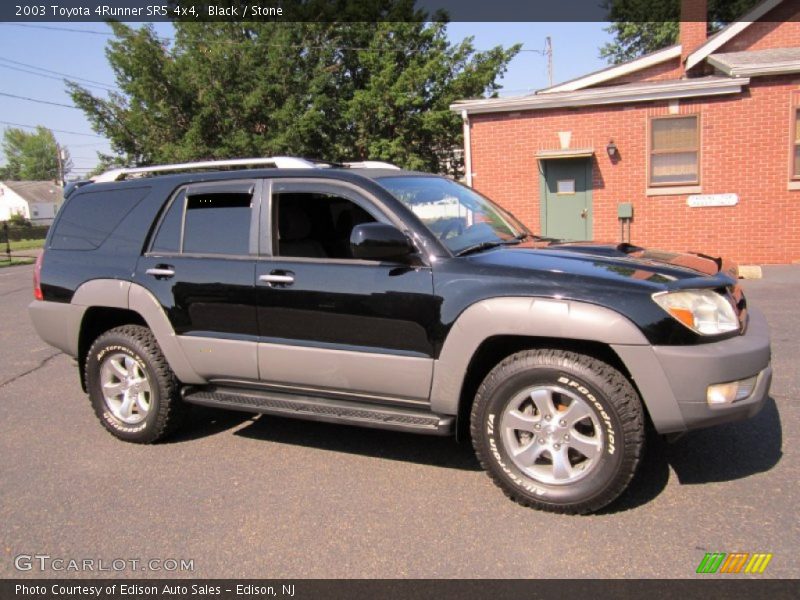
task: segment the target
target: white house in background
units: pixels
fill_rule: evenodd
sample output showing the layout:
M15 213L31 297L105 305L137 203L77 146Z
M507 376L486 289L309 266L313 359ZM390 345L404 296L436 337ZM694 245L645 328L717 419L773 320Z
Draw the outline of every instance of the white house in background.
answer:
M35 224L50 225L63 201L63 188L50 181L1 181L0 186L0 221L5 221L15 214L20 214Z

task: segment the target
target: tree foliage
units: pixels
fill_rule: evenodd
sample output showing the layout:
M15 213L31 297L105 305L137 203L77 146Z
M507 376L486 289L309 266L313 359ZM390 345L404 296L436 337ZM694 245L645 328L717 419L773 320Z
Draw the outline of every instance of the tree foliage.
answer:
M457 44L448 43L445 22L423 22L423 15L413 9L414 0L364 0L359 3L337 1L297 3L307 11L339 11L339 22L175 22L175 38L169 43L159 39L149 25L136 30L119 23L111 24L115 36L105 51L120 91L102 99L76 84L69 84L74 103L85 111L95 130L109 137L116 155L103 160L140 165L168 162L250 156L297 155L336 161L359 159L387 160L408 168L445 171L461 144L461 118L447 108L456 99L494 94L499 88L497 81L520 46L475 52L471 37ZM341 13L356 3L360 8L358 14Z
M680 0L605 0L609 20L613 23L605 30L614 35L614 41L606 44L600 49L600 56L615 64L619 64L679 42ZM761 0L708 0L708 34L714 33L757 4Z
M59 180L58 145L52 131L39 125L34 132L28 132L15 128L5 129L2 146L7 162L5 166L0 168L0 179L9 180ZM68 151L64 147L62 151L64 157L64 176L72 166Z

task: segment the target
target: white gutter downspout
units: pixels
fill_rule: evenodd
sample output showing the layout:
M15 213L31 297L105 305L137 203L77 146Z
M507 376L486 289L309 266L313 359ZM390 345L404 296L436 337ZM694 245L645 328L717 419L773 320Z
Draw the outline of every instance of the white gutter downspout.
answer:
M472 171L471 148L470 125L467 110L462 110L461 113L463 125L464 149L464 157L466 181L467 186L472 187L472 180L473 176Z

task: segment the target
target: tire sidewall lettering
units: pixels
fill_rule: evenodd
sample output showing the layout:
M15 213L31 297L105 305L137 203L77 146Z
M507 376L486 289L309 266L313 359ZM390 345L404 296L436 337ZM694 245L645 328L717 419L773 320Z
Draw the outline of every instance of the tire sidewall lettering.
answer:
M529 493L539 496L546 496L547 490L539 486L531 479L518 474L516 468L512 468L506 464L498 446L498 442L493 433L487 436L490 454L494 458L498 465L505 474L513 483ZM491 420L495 420L495 414L489 414Z
M137 434L148 428L153 417L157 410L158 396L155 386L151 386L151 410L143 422L133 425L129 425L117 420L104 401L99 379L95 382L98 387L97 391L99 400L102 404L101 418L106 425L123 434ZM137 365L147 376L149 380L153 382L153 375L146 362L135 350L128 346L117 343L112 343L102 346L92 357L99 368L105 357L111 353L122 353L133 359Z
M589 389L585 385L566 375L562 375L557 378L558 383L566 386L573 391L581 394L600 417L605 430L605 452L610 455L614 454L616 450L616 433L610 416L605 407Z

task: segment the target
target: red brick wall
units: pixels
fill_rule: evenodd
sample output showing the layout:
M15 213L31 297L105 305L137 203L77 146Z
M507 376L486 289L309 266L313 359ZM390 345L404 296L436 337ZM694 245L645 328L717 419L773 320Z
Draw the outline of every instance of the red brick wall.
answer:
M784 0L783 3L768 13L760 20L751 25L741 33L720 48L716 53L795 47L800 46L800 0Z
M659 81L673 79L678 79L683 75L683 71L679 56L659 64L639 70L639 71L613 79L593 87L602 87L610 85L617 85L627 83L650 81Z
M698 251L725 256L742 263L785 263L800 260L800 190L788 191L790 157L791 107L800 105L800 77L754 78L742 95L681 101L679 112L701 114L701 193L738 193L739 205L731 207L687 208L687 195L647 196L646 150L648 115L668 114L668 103L644 103L628 106L593 107L471 116L473 185L517 215L535 232L540 231L540 184L536 151L559 147L557 131L572 131L571 147L591 146L596 150L593 162L593 192L594 240L619 241L618 202L634 202L633 242L655 248ZM620 160L612 165L604 147L612 137L619 149Z

